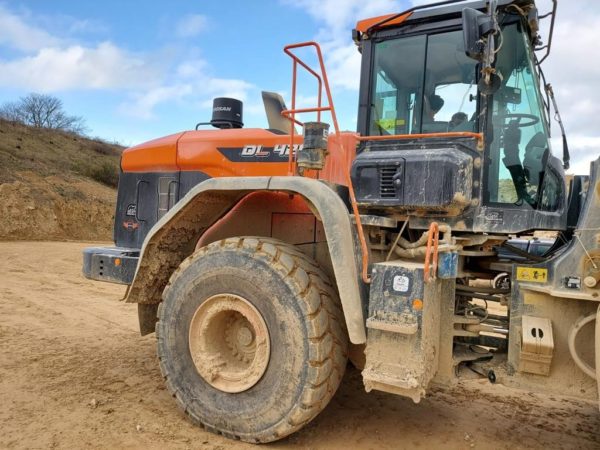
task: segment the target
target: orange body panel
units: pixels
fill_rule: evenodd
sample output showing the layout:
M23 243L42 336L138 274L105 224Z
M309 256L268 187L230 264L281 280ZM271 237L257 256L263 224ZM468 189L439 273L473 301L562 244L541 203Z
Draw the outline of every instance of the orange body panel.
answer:
M210 243L230 236L247 235L255 235L275 237L295 244L313 242L317 240L315 229L317 225L313 223L313 232L309 239L304 236L307 230L300 232L292 227L286 227L286 237L280 235L277 225L274 221L274 216L281 214L294 218L302 218L307 217L314 222L315 217L301 196L278 192L254 192L245 197L221 219L205 232L197 244L197 249Z
M126 149L123 153L121 163L121 167L124 172L172 172L178 170L177 161L177 140L186 133L179 133L160 138Z
M277 157L280 161L269 161L275 158L271 151L263 157L256 155L262 152L257 149L254 156L248 154L248 162L237 162L231 161L217 148L238 148L242 149L247 146L259 146L271 148L289 145L289 135L279 135L263 129L225 129L219 130L188 131L180 140L178 147L178 164L181 171L194 170L201 170L212 177L243 176L263 176L286 175L287 154ZM302 137L300 136L293 143L302 144ZM264 162L259 161L263 158Z
M396 14L389 14L362 20L357 22L356 29L363 33L367 31L370 27L376 24L381 21L393 16ZM383 28L400 24L406 20L413 12L409 12L387 22L380 27Z
M148 142L125 150L123 154L121 165L124 172L160 172L183 171L201 171L212 177L222 177L283 176L287 175L290 136L278 134L262 129L225 129L216 130L188 131ZM357 140L357 134L348 132L340 134L339 139L330 134L328 142L328 154L324 169L319 173L311 171L305 176L322 179L344 185L348 184L346 174L355 156ZM294 146L302 144L302 135L297 135L294 140Z
M319 178L337 183L337 184L345 186L349 183L347 174L350 170L351 165L356 156L356 151L358 143L358 133L342 132L338 139L331 135L328 140L328 153L324 168L321 173Z

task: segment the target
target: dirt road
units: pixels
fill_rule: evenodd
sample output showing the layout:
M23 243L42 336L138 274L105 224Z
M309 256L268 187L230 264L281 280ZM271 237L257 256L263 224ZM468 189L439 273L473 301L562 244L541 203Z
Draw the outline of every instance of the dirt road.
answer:
M124 287L85 280L80 274L81 251L85 243L0 242L0 448L141 448L146 449L227 448L240 449L254 446L228 440L194 427L185 420L164 387L156 360L154 336L139 337L135 306L121 303ZM600 448L600 416L595 405L569 399L542 397L494 386L492 393L436 392L416 406L409 400L381 393L365 394L358 371L349 369L341 388L327 409L307 427L291 438L263 448L378 449L421 448L501 448Z

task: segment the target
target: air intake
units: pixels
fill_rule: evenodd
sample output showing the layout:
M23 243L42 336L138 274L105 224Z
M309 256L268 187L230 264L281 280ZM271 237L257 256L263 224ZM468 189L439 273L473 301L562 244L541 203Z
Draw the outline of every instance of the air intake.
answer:
M212 117L210 124L217 128L243 128L243 103L239 100L231 98L220 97L213 100Z
M398 166L394 165L389 166L384 166L380 167L379 172L379 182L380 198L396 198L396 190L394 182L394 177L398 170Z

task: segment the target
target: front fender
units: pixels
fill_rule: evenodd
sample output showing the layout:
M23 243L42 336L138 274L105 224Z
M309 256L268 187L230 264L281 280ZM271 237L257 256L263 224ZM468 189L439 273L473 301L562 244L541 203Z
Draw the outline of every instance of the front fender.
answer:
M322 222L333 267L336 282L345 317L350 340L354 344L366 343L366 336L352 226L348 209L338 194L325 183L310 178L277 176L273 177L225 177L209 179L197 185L163 217L155 224L146 237L142 247L134 279L125 301L134 303L155 304L161 301L162 293L172 273L186 257L193 253L195 245L206 230L222 217L247 194L257 191L283 191L300 195L312 206Z

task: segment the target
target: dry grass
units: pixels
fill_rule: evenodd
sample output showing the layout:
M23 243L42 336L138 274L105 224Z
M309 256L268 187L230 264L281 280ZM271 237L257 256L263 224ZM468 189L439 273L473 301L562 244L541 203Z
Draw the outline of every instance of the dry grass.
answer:
M119 163L123 147L105 142L99 139L90 139L68 132L36 128L0 120L0 192L3 199L0 205L0 239L110 239L118 179Z
M120 157L123 147L103 142L97 139L88 139L72 133L53 130L35 128L0 120L0 184L20 180L18 173L24 171L29 171L37 173L43 176L56 175L66 176L71 175L92 178L110 186L116 186L115 182L118 171ZM112 168L114 173L112 177L108 174Z

